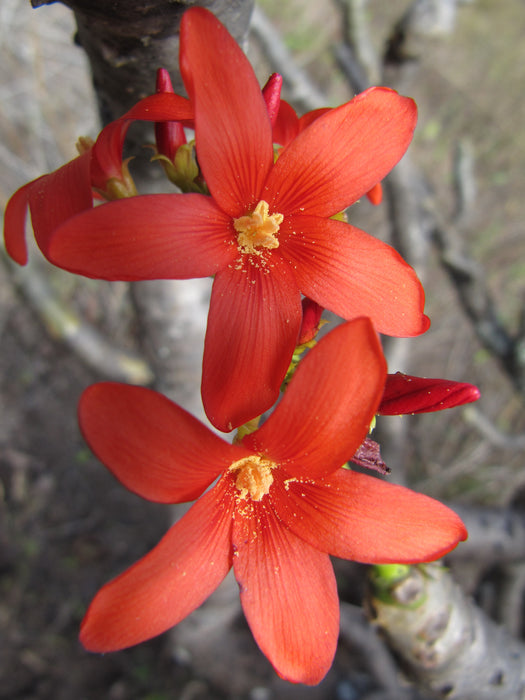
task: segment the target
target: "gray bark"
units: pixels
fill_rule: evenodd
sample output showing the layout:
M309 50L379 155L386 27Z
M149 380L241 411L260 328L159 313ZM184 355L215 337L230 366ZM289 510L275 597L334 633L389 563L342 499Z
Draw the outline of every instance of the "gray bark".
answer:
M525 645L510 636L506 630L491 620L461 591L445 568L439 564L411 567L408 575L390 586L388 590L380 590L371 582L367 602L372 620L379 628L407 671L419 687L431 692L435 697L450 700L519 700L525 698Z

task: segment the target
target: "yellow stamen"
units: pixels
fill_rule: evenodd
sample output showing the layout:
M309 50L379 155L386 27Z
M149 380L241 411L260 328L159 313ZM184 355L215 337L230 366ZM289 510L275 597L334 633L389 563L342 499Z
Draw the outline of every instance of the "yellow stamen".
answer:
M249 496L252 500L259 501L268 493L273 482L272 469L276 467L276 463L255 455L234 462L230 465L229 471L234 472L238 472L236 478L235 485L240 493L240 498L245 499Z
M279 242L276 234L279 232L279 227L283 220L283 215L279 213L269 214L269 206L266 201L261 200L252 213L235 219L233 223L238 235L237 238L239 250L243 253L260 255L262 253L261 248L272 249L279 247Z

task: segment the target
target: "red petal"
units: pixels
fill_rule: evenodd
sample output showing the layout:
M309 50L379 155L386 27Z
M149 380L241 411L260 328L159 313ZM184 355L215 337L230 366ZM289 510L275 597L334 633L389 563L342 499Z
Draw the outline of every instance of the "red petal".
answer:
M228 431L263 413L277 400L280 388L293 354L301 321L301 309L300 294L289 266L276 255L272 255L265 267L245 258L217 274L213 286L204 351L202 389L203 403L209 419L220 430Z
M96 652L109 652L132 646L160 634L179 622L195 609L216 589L231 567L231 505L224 499L224 489L220 484L199 499L183 518L174 525L154 549L129 569L103 587L93 600L82 623L80 639L86 649Z
M273 127L272 139L275 144L286 145L294 139L299 132L299 120L295 111L291 105L282 99L280 103L276 121Z
M28 259L27 246L25 238L25 230L28 204L31 198L32 191L36 189L40 180L48 176L42 176L42 177L25 185L17 190L11 197L8 202L5 212L4 221L4 239L7 252L14 261L21 265L25 265Z
M92 149L91 172L91 184L101 190L105 190L108 179L113 177L118 179L122 178L122 154L124 141L131 122L129 121L117 120L107 125L100 133Z
M342 469L329 477L314 483L299 479L286 481L286 488L280 486L272 492L274 505L279 516L293 532L313 546L332 555L365 563L415 563L435 560L441 557L467 537L466 529L458 516L444 505L429 497L367 475Z
M285 529L272 511L254 503L252 512L247 506L234 520L233 539L235 554L233 563L235 576L239 585L241 601L246 618L257 643L282 678L292 682L313 685L319 683L329 670L335 653L339 629L338 599L335 578L328 556L312 548Z
M72 218L59 228L51 240L49 256L53 263L70 271L92 277L113 280L165 279L182 279L208 276L232 262L237 252L233 235L230 230L231 220L220 211L209 197L197 194L158 194L134 197L104 204L85 214Z
M311 299L307 297L302 299L302 311L303 313L299 337L297 343L299 345L307 343L315 338L318 332L322 314L324 310L322 306L321 306Z
M248 448L266 454L294 476L316 478L333 472L351 458L365 437L382 395L386 372L386 365L378 338L368 319L362 318L339 326L326 335L301 361L280 403L260 429L245 438L244 443Z
M366 194L370 202L374 205L379 205L382 200L383 191L382 193L382 187L381 183L378 183L372 187Z
M222 24L208 11L202 8L194 7L185 12L181 24L181 45L180 58L181 72L189 95L195 107L195 122L197 153L200 165L209 190L221 208L236 217L246 213L256 205L268 172L273 163L273 151L270 121L257 79L246 56Z
M92 198L90 178L90 168L91 152L89 150L55 171L27 184L16 192L8 203L5 214L4 233L7 251L20 264L27 263L27 251L25 241L26 206L30 208L33 229L37 243L46 256L50 236L58 226L76 214L92 207Z
M261 196L268 201L271 210L286 214L299 211L320 216L330 216L341 211L361 197L385 176L401 158L410 143L417 118L415 102L386 88L371 88L340 107L331 110L317 119L306 129L283 151L271 173L266 184L267 196Z
M465 404L478 400L480 396L479 388L471 384L442 379L423 378L399 373L388 375L382 400L378 412L384 415L394 415L424 413L437 411Z
M350 319L361 315L370 317L379 333L396 336L415 336L428 330L429 320L424 314L424 290L414 271L393 248L351 225L336 220L297 215L285 219L280 229L282 255L292 264L301 292L343 318Z
M95 454L128 489L149 500L167 503L185 502L196 498L233 462L249 454L238 446L233 446L218 437L191 415L162 395L146 388L107 382L93 385L83 393L79 406L79 420L82 433Z
M156 93L141 100L130 109L121 119L126 120L165 121L180 121L187 126L193 126L194 114L193 107L188 99L176 94L168 93Z

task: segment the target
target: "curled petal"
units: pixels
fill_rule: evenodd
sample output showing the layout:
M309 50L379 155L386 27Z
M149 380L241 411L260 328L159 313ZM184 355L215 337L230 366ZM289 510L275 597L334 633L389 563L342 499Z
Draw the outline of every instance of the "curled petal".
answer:
M232 559L231 540L231 504L224 498L224 487L220 483L196 502L192 507L168 532L153 550L122 574L105 585L94 598L82 623L80 640L87 650L97 652L109 652L129 647L162 633L179 622L199 606L215 590L231 568Z
M335 313L347 319L363 315L370 317L379 332L394 336L415 336L428 330L429 321L423 312L424 306L424 290L415 272L393 248L349 224L330 219L298 215L287 217L281 226L282 242L282 254L293 267L301 292Z
M25 239L25 227L27 207L29 206L35 238L39 247L46 256L50 237L56 227L76 214L92 207L92 195L90 179L90 168L91 152L87 151L55 171L23 186L12 196L6 208L4 224L4 235L7 252L18 264L27 264L27 249Z
M292 682L313 685L319 683L329 670L335 653L339 629L339 610L336 583L331 563L327 555L311 547L284 528L273 512L254 503L253 511L247 511L244 517L235 519L233 528L234 560L234 573L240 589L241 601L246 618L257 643L282 678Z
M91 174L91 182L92 186L104 191L106 187L107 180L111 178L122 179L122 154L125 137L132 121L116 120L107 125L100 133L92 149L92 157L90 166Z
M47 176L42 177L27 184L20 188L13 194L9 200L5 211L4 220L4 239L7 252L14 261L21 265L25 265L28 260L27 246L25 236L25 231L28 207L32 193L39 185L40 180Z
M378 412L383 415L390 415L413 414L438 411L476 401L481 396L478 388L472 384L442 379L425 378L406 375L399 372L388 375L383 396Z
M260 429L246 437L243 442L247 447L263 453L279 463L293 476L316 478L333 472L353 456L365 437L380 400L386 375L386 365L379 341L369 319L362 318L339 326L326 335L301 361L281 401Z
M232 262L237 252L233 236L229 228L230 221L217 207L209 197L197 194L153 194L106 203L87 213L71 218L54 233L49 249L49 257L54 264L67 270L90 277L112 280L169 279L183 279L213 275L222 267Z
M79 405L79 421L82 433L95 454L128 489L149 500L166 503L178 503L195 499L233 462L249 454L239 446L233 446L218 437L191 415L162 395L147 388L107 382L92 385L83 393Z
M316 119L283 150L269 177L265 187L267 200L271 209L286 214L302 212L319 216L332 216L352 204L381 180L401 158L411 141L417 118L415 102L386 88L370 88L342 106L330 110Z
M446 506L433 499L400 486L385 482L377 478L344 469L340 469L325 479L314 482L299 478L290 480L274 492L273 502L278 515L294 533L313 546L332 555L365 563L417 563L430 561L440 558L468 536L460 518Z
M301 307L300 296L291 269L275 254L265 267L242 259L217 274L213 285L204 350L202 388L203 402L208 418L220 430L228 431L263 413L277 400L281 384L288 368L296 343L301 320Z

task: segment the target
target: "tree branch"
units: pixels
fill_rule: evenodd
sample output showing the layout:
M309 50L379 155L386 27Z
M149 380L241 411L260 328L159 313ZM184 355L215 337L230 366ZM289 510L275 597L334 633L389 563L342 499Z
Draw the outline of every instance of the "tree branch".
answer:
M181 17L185 10L195 3L190 0L124 0L61 0L74 11L78 30L76 39L85 51L89 59L102 122L106 123L120 116L139 100L155 91L155 76L157 68L164 67L173 72L172 79L175 92L183 93L183 85L178 70L178 34ZM198 4L210 8L241 44L245 38L254 0L204 0ZM42 6L56 0L32 0L33 7Z
M409 568L409 573L385 588L371 578L367 602L373 621L384 634L388 644L400 658L408 673L422 689L432 691L436 697L451 700L518 700L525 697L525 645L512 638L506 631L488 618L470 599L466 598L443 566L439 563Z

